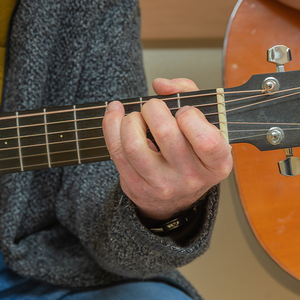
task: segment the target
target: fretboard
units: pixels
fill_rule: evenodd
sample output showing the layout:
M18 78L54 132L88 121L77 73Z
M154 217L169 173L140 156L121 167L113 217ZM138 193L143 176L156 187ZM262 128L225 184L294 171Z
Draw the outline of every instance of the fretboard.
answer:
M0 118L0 174L10 173L88 163L111 159L103 137L102 122L105 111L109 101L106 102L85 104L55 108L51 108L36 110L2 114ZM217 97L215 89L206 91L178 94L167 96L154 96L157 98L163 99L174 115L179 108L188 105L198 107L206 116L209 122L218 126L219 122L218 114ZM144 97L120 100L124 105L126 114L135 111L139 111L144 103L152 97Z

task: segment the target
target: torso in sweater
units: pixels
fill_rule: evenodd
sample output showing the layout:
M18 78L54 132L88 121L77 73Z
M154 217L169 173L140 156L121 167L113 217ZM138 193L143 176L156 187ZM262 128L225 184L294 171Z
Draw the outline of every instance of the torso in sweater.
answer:
M0 102L1 104L2 93L2 89L4 73L5 60L6 44L7 36L11 15L16 4L17 0L1 0L0 3Z

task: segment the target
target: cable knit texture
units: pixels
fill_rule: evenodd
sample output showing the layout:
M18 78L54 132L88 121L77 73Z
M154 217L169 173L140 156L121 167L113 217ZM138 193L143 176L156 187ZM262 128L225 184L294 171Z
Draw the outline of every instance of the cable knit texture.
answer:
M184 247L177 245L171 238L155 236L143 226L136 215L134 206L126 196L120 202L120 190L118 173L112 161L77 166L4 175L0 177L1 183L1 249L9 267L24 276L68 287L87 287L102 286L130 280L164 280L183 289L195 299L201 299L195 291L175 269L193 260L207 249L209 242L218 204L218 188L213 188L207 196L206 215L203 228L199 228L198 234ZM147 95L146 84L142 63L142 54L140 40L140 20L138 0L21 0L14 16L10 33L3 100L3 112L99 101Z

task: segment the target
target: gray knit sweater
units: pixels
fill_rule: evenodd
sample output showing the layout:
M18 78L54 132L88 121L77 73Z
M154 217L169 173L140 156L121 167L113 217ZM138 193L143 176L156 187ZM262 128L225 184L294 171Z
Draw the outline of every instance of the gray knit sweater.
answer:
M218 193L217 188L212 189L207 197L202 225L194 236L182 246L170 237L161 237L153 234L143 226L135 212L135 207L126 196L120 202L120 192L118 172L111 161L69 167L4 175L0 177L1 185L1 213L0 228L1 250L9 267L24 276L63 286L84 288L107 285L130 280L163 280L180 287L196 299L201 299L193 289L175 269L190 262L207 249L216 213ZM139 24L140 20L138 0L21 0L14 15L9 37L2 111L11 111L107 100L146 95L146 83L142 65L142 54L139 36Z

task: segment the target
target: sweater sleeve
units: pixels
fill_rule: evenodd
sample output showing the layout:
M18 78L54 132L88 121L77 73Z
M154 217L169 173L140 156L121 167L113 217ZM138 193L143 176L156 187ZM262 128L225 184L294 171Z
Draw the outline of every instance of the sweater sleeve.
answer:
M218 187L212 188L203 201L202 210L201 219L198 223L199 227L190 239L182 245L172 238L167 236L163 237L151 233L140 221L136 214L134 205L127 196L121 193L118 184L118 177L114 166L98 172L94 166L81 169L80 176L75 176L76 172L69 172L64 174L64 185L57 203L57 214L59 221L76 235L84 246L101 267L108 271L125 277L138 278L149 278L174 269L190 262L204 252L209 244L218 203Z

